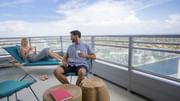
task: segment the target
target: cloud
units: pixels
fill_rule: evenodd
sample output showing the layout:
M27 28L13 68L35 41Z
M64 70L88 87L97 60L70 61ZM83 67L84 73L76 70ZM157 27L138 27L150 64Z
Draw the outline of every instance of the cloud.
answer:
M180 14L171 14L173 15L169 15L167 20L165 21L168 23L172 24L176 24L180 23Z
M112 24L119 23L134 22L138 22L138 20L135 15L135 13L129 6L123 5L125 3L119 2L114 2L107 0L109 1L104 0L106 1L100 1L92 5L86 6L83 5L88 5L84 2L81 4L79 4L79 7L75 7L74 9L73 5L75 5L80 2L68 3L66 4L68 5L60 6L59 10L57 10L57 13L64 13L66 17L65 20L65 22L80 24Z
M59 6L56 12L60 17L64 14L64 18L65 19L40 22L15 21L6 21L0 22L0 26L4 26L0 28L0 33L4 33L0 36L38 36L61 35L69 35L70 30L79 29L83 34L90 35L110 35L112 34L117 35L124 34L122 35L131 34L171 34L180 33L180 14L173 14L169 15L167 19L163 21L151 20L144 20L140 19L137 15L137 11L142 10L147 7L148 7L159 4L160 2L163 3L162 0L149 0L149 2L146 0L125 0L120 1L108 0L98 0L98 1L94 3L90 3L86 1L80 0L70 0L64 4L59 5Z
M58 9L68 13L64 13L66 17L62 22L70 24L71 26L75 26L75 28L80 29L87 34L89 33L94 34L158 34L176 33L180 32L179 27L179 22L177 22L177 17L174 17L173 15L168 18L168 21L174 21L174 24L170 24L170 23L165 20L166 21L155 21L157 20L149 21L142 20L136 15L137 11L163 3L167 2L172 0L123 0L119 1L109 0L100 0L96 3L88 6L82 6L83 4L84 5L88 5L83 2L82 5L80 3L82 2L80 1L75 3L77 3L81 6L77 8L72 6L76 4L71 5L71 3L67 3L68 5L64 5L63 8L67 8L65 7L67 6L68 9L64 9L62 10L61 7ZM71 7L71 9L69 8L68 7Z
M19 21L1 21L0 24L1 27L0 28L1 37L16 37L33 36L52 36L57 35L55 36L59 35L58 36L66 34L69 35L69 31L68 33L65 32L72 30L71 26L66 26L65 24L59 23L58 22L58 21L41 22L35 22Z
M28 25L29 23L22 21L2 21L1 23L0 21L0 26L1 26L0 30L1 36L6 36L17 35L19 33L23 34L27 31L28 27Z
M97 2L95 3L90 4L89 2L82 0L69 0L69 1L62 5L59 5L59 7L57 11L55 11L59 14L62 14L66 17L63 19L65 22L74 23L89 24L110 24L129 23L135 23L140 22L140 20L137 16L137 11L143 10L143 9L157 5L167 2L171 1L173 0L97 0Z
M172 1L174 0L125 0L125 4L129 5L133 6L132 7L135 11L139 11L147 8L159 5L165 3Z

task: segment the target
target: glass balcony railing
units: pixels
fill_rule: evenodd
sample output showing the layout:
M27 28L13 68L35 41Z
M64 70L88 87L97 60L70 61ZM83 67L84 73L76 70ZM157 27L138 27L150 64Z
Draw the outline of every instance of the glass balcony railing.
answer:
M116 36L114 37L110 36L112 37L95 37L95 51L98 58L104 60L114 63L115 63L128 66L128 53L129 41L128 37L124 37Z
M152 37L135 37L133 40L133 56L132 60L133 60L132 66L137 69L159 74L164 75L171 77L178 78L179 80L180 76L180 37L178 36L156 36Z
M174 80L179 81L180 77L180 35L159 35L155 36L151 35L147 36L139 35L141 36L120 36L116 35L118 36L84 36L82 37L82 41L86 43L92 48L93 48L96 54L98 59L101 60L118 65L123 66L131 70L136 70L144 72ZM72 43L69 36L55 36L53 37L30 37L29 40L32 46L36 46L38 51L44 48L49 48L54 51L66 51L68 47ZM13 45L20 45L20 39L22 38L0 38L0 56L4 56L9 55L1 48L3 47Z

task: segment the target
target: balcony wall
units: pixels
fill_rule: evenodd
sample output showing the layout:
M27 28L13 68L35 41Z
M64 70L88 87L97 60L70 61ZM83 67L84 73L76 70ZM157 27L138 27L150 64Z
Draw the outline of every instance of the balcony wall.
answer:
M117 84L125 88L128 88L129 80L128 69L124 67L120 66L114 66L108 63L106 63L102 61L97 60L97 61L94 62L93 67L93 73L101 77L102 77L107 80L112 81L112 82Z
M94 74L99 76L120 86L123 87L124 87L130 91L136 92L137 93L149 99L156 101L179 101L180 99L180 95L179 97L180 91L180 83L175 81L173 81L155 76L148 75L140 72L132 72L129 76L128 70L126 70L126 67L118 66L114 66L110 64L105 63L101 61L95 61L93 65L93 72Z
M135 71L133 71L131 78L131 88L130 88L131 90L136 92L147 97L152 99L156 101L179 101L180 99L180 95L179 97L180 91L180 86L179 82L173 81L166 79L155 76L150 75Z

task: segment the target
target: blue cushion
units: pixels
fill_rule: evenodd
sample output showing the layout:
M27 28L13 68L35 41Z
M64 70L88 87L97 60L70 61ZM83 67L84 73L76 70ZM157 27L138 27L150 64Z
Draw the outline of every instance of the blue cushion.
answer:
M67 72L69 73L64 73L65 76L74 76L78 75L74 72Z
M54 59L43 60L35 62L30 62L26 63L20 55L20 46L16 45L16 46L3 47L9 54L15 58L18 62L22 63L26 66L34 66L49 65L59 65L60 64L59 61L58 61Z
M18 49L21 47L19 46L11 46L7 47L3 47L9 54L15 58L18 62L23 63L25 62L21 56L19 54Z
M65 54L63 51L60 51L58 54L63 57Z
M46 60L42 60L37 62L30 62L23 65L27 66L35 66L48 65L59 65L60 63L60 62L54 59L50 59Z
M8 81L1 82L0 85L0 98L3 97L9 96L14 93L22 89L31 85L33 83L29 81L24 81L10 80L6 80Z
M22 59L22 56L20 50L20 46L16 45L18 54Z

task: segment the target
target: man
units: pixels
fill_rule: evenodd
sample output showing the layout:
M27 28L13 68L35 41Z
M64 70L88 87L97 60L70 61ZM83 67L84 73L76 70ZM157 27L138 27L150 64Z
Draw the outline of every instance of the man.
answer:
M77 78L76 85L80 86L79 85L81 82L85 77L86 73L88 69L88 60L86 59L95 59L96 57L96 56L93 51L92 51L88 45L82 42L81 41L81 32L77 30L70 32L71 35L72 45L69 46L65 55L62 60L62 64L64 64L58 68L54 70L54 74L57 79L63 84L69 84L69 83L66 76L63 74L69 72L75 72L78 76L78 80Z

